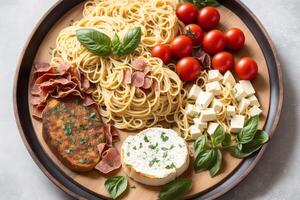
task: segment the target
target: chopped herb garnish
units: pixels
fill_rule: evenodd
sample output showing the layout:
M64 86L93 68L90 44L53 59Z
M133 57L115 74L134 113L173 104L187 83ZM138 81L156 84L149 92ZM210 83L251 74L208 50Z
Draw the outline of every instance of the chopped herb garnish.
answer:
M71 116L75 116L75 111L72 111L70 112Z
M169 139L168 135L167 137L165 132L162 132L161 136L161 140L162 138L163 142L165 142Z
M130 156L130 154L131 153L127 152L127 156Z
M176 168L175 164L174 163L170 163L172 164L166 166L165 168L168 169Z
M71 135L72 133L72 128L74 124L74 122L72 121L68 121L64 126L64 133L68 135Z
M82 159L81 160L80 158L79 163L83 164L87 162L87 159L85 158Z
M58 112L59 111L58 107L54 107L52 110L52 114L54 114Z
M144 140L145 142L149 142L149 140L147 136L144 136Z
M149 167L152 167L154 164L160 162L158 161L161 161L156 158L155 158L149 162Z
M80 124L79 126L79 130L84 130L85 128L83 124Z
M181 148L182 148L182 145L181 144L177 145Z
M143 146L143 144L141 142L139 148L142 148Z
M65 150L67 154L72 154L73 153L73 149L74 148L70 147L69 148Z
M62 110L65 112L69 111L68 110L63 102L61 105Z
M202 112L197 112L195 115L195 117L200 117L201 113Z
M87 137L80 139L80 144L82 145L86 143L88 139Z
M61 140L60 139L56 139L56 141L55 139L56 145L62 144Z
M174 148L174 145L171 145L169 149L170 150Z
M157 142L154 146L154 144L149 145L148 147L151 149L157 149L155 148L159 145L158 144Z
M164 151L167 151L169 149L165 147L160 148Z
M168 154L167 150L165 153L164 151L163 158L166 158Z
M133 149L136 150L137 150L136 146L134 146Z
M88 120L91 120L95 118L96 117L96 113L94 112L93 112L89 115Z

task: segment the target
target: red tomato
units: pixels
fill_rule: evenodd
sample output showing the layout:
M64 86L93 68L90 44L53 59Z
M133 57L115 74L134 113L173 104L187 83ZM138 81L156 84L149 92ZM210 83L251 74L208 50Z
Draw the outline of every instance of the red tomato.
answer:
M212 61L212 67L213 69L217 69L223 74L227 71L232 69L234 65L234 58L232 54L228 52L224 51L219 53L218 53L213 56Z
M245 80L250 80L254 79L257 75L258 71L258 67L256 61L251 58L247 57L243 57L245 58L240 59L236 65L235 68L236 73L240 79Z
M203 35L204 35L201 27L195 24L190 24L186 26L185 27L183 31L184 34L188 36L193 40L193 44L195 45L199 45L201 44L203 39Z
M183 3L178 6L177 6L176 10L176 14L177 16L183 23L188 24L195 22L197 17L197 10L195 6L191 3L186 3L188 2L184 3Z
M216 8L212 7L208 7L210 6L202 8L200 11L199 11L197 19L198 21L198 25L200 25L203 29L207 30L211 30L212 29L218 25L220 21L220 14L219 12Z
M225 38L222 32L218 30L215 29L210 31L205 35L203 40L202 45L204 51L210 54L215 54L221 52L224 48L226 43Z
M192 53L193 47L193 43L192 39L186 36L182 35L180 35L173 39L170 44L170 47L172 54L173 55L178 58L180 58L188 56Z
M151 55L154 57L160 58L164 63L165 64L169 64L171 62L172 58L172 54L171 50L169 46L165 44L160 44L162 45L158 45L154 47L151 51Z
M239 50L243 48L245 42L245 38L244 34L240 29L236 28L233 28L231 29L225 33L226 42L226 46L228 49L235 50Z
M178 61L178 62L176 66L176 71L180 78L184 81L193 81L197 79L200 74L201 70L201 66L198 60L192 57L185 57Z

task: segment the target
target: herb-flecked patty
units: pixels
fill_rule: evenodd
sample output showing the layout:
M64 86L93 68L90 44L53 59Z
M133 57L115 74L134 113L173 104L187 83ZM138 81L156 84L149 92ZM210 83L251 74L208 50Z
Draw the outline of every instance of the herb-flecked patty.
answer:
M43 137L51 149L66 166L75 171L89 171L93 169L100 159L97 147L98 144L104 142L105 138L104 129L98 113L95 107L93 106L84 107L79 100L61 100L51 99L48 103L43 113L42 119L43 125Z

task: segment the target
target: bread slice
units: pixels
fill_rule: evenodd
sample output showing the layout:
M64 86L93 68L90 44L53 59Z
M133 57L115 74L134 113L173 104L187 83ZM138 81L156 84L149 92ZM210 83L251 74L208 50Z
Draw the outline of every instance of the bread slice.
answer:
M185 141L172 129L156 128L149 128L134 136L128 136L122 145L121 152L123 169L127 175L136 181L147 185L156 186L167 184L178 177L188 168L190 159L189 154L188 147Z

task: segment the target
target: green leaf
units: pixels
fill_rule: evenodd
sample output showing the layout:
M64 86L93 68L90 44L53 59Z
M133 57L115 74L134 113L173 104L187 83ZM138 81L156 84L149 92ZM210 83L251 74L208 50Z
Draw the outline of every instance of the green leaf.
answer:
M81 44L85 47L91 52L99 56L106 56L110 54L111 52L111 41L109 37L105 34L93 29L86 28L84 29L80 29L76 30L76 34L77 38Z
M128 184L127 181L127 179L123 176L113 176L109 178L105 181L105 186L106 190L110 193L111 197L114 199L118 198L126 189Z
M120 53L122 47L122 43L121 43L119 38L117 34L116 33L112 39L111 43L112 49L113 54L117 54L116 55Z
M214 163L216 157L216 153L213 148L208 150L204 150L200 152L199 153L196 157L195 161L194 162L194 169L197 173L197 171L210 169L211 167Z
M193 0L183 0L183 2L186 2L193 3Z
M200 5L203 6L209 6L216 7L220 6L220 3L216 0L198 0L200 1Z
M258 130L253 139L253 140L248 143L244 144L242 147L242 151L247 154L251 154L255 152L261 148L263 144L265 144L269 139L269 137L267 133L261 130Z
M196 141L195 140L194 145L195 153L196 155L203 150L207 148L207 136L205 135L201 135L203 136L198 137Z
M122 45L122 47L118 53L118 55L126 55L133 52L138 46L141 40L142 32L140 27L136 27L134 28L129 30L124 37Z
M212 177L216 176L219 171L221 167L222 161L222 154L220 150L220 149L215 148L214 151L217 151L215 152L216 156L214 165L209 169L209 170L211 177Z
M258 127L259 117L258 115L251 117L246 123L246 125L241 130L238 134L237 139L238 143L244 144L250 142L254 137Z
M162 200L175 200L179 199L184 196L187 192L191 190L192 186L192 181L189 179L178 179L163 187L160 192L159 195L159 199Z
M230 146L231 142L231 135L229 133L225 133L225 137L222 143L222 146L225 148Z
M250 155L251 155L251 153L249 154L243 152L236 146L231 146L227 148L226 148L233 157L241 159L246 157Z
M215 146L221 143L222 143L225 138L225 132L222 126L220 124L215 131L212 136L212 142L214 146L215 144Z
M199 9L201 6L200 0L193 0L192 3Z

